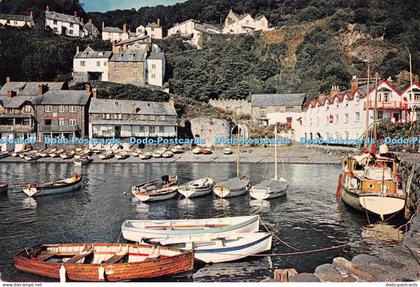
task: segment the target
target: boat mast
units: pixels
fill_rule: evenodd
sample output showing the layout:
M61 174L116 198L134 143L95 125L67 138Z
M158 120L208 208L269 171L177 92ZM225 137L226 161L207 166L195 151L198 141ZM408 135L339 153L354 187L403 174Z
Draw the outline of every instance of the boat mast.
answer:
M378 75L376 72L375 77L375 86L374 109L374 142L376 145L377 135L377 101L378 83Z
M411 52L409 52L409 64L410 68L409 66L410 72L410 100L414 100L413 95L413 82L412 65L412 61ZM414 115L415 111L414 109L411 113L412 114L411 119L414 119ZM415 105L414 108L415 110Z
M366 141L365 144L366 146L368 141L369 135L369 101L370 83L370 65L368 62L368 70L367 81L366 100L366 113L365 118L366 116L365 123L365 137Z
M277 150L277 125L276 123L274 131L275 141L275 146L274 144L275 152L275 175L274 179L277 180L278 180L278 167Z
M237 137L238 142L237 145L237 176L239 179L240 175L240 128L238 123L238 127L237 132L238 132Z

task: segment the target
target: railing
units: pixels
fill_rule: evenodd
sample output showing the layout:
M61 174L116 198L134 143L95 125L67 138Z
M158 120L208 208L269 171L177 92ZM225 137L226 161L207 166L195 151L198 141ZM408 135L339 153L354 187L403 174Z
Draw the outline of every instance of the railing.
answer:
M39 126L39 131L42 132L75 132L80 130L80 127L78 126L41 126L43 125Z
M406 109L408 108L407 104L400 101L390 101L386 102L377 102L377 108L380 109ZM368 108L369 109L374 109L375 107L375 101L369 101L367 104L365 101L364 105L364 109L366 109L367 106Z
M14 124L16 125L0 125L0 132L32 132L34 131L34 127L29 125L18 125Z

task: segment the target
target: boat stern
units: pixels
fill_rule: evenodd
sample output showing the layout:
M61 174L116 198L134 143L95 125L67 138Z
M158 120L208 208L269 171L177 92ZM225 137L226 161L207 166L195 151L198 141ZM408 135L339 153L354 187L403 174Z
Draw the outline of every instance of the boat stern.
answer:
M396 213L400 211L404 208L405 204L405 200L403 198L393 197L371 196L359 196L359 202L361 206L370 212L379 215L383 219L385 215L390 215Z
M229 196L231 192L230 188L229 188L222 186L215 186L213 190L216 195L221 198L225 198Z
M39 191L37 190L36 186L32 185L25 185L22 190L27 196L32 197L36 195Z

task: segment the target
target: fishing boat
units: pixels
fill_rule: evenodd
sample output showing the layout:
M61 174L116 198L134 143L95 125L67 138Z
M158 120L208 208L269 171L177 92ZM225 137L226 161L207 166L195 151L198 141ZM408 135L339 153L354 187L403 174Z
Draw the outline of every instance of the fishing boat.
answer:
M272 236L270 233L259 232L255 233L238 233L210 234L185 236L151 239L150 242L166 246L175 247L188 250L193 249L195 258L205 263L218 263L234 261L258 254L267 251L271 250L272 244Z
M138 199L143 202L147 202L160 201L170 199L176 196L178 187L177 184L178 179L176 175L165 175L160 178L154 179L138 185L132 187L132 194Z
M209 178L202 178L200 179L194 180L187 183L179 186L178 188L178 192L184 196L186 198L191 198L203 196L207 195L212 193L215 183L213 179Z
M163 153L161 150L155 150L152 154L153 157L156 158L161 158Z
M389 216L397 213L403 210L406 202L407 194L402 188L402 182L400 174L398 172L400 161L396 155L390 152L385 144L379 147L379 155L374 143L369 146L364 148L361 152L350 155L343 161L342 167L342 171L339 176L336 196L341 198L343 202L357 210L377 215L383 220L385 216ZM377 110L378 76L376 78L374 106L373 135L373 142L377 142L377 133L376 129L377 121ZM365 124L366 127L365 134L366 139L369 138L369 132L368 119ZM366 102L369 103L369 75ZM366 120L370 117L367 109Z
M233 153L233 152L231 148L226 148L223 150L223 154L228 155L234 154Z
M168 150L168 151L163 152L162 155L163 158L170 158L174 156L174 153L173 152Z
M258 215L254 215L252 216L229 217L221 218L199 219L164 220L128 220L124 221L121 228L123 237L127 240L131 241L138 242L144 239L159 238L169 238L181 236L206 234L237 233L253 233L259 231L259 223L260 219Z
M182 250L174 248L158 246L134 244L118 243L77 243L75 244L45 244L25 249L17 254L13 258L15 267L19 270L51 278L60 279L63 283L68 279L72 281L92 282L93 281L123 281L145 279L177 274L187 272L193 270L194 264L194 254L192 250Z
M172 149L171 147L171 151L175 154L180 154L184 152L182 147L179 145L174 146Z
M74 163L77 167L78 166L86 165L92 162L93 160L93 159L89 157L84 157L84 156L74 161Z
M152 154L148 152L147 152L143 154L139 154L139 158L142 160L148 160L152 158Z
M199 147L197 147L193 149L192 152L192 153L197 155L202 153L202 149Z
M281 197L286 195L286 191L288 187L288 182L282 177L278 178L278 170L277 147L277 125L274 130L275 140L274 148L275 150L275 159L274 178L265 180L254 186L250 190L250 196L255 199L260 200L264 200L276 198Z
M218 183L213 189L214 193L221 198L228 198L235 197L247 194L251 187L251 179L246 176L241 176L240 173L240 133L238 129L237 150L237 156L236 160L237 166L237 174L236 178L232 178L222 182Z
M74 173L71 178L69 178L52 182L43 183L37 184L25 184L22 189L24 193L30 197L36 197L41 196L58 194L70 192L80 189L81 186L82 176L78 175L79 174Z
M5 192L8 190L8 183L0 182L0 193Z
M119 160L123 160L128 158L129 156L127 152L122 151L120 152L115 153L115 158Z
M48 155L47 150L41 150L37 152L37 156L38 155L43 158L47 157Z
M6 157L10 156L10 153L6 151L2 152L0 152L0 159L6 158Z
M61 157L59 158L64 159L71 159L74 155L72 153L68 152L64 152L58 155Z
M135 157L139 157L139 154L141 154L137 151L131 151L131 156Z
M112 158L114 155L115 154L111 151L105 151L107 152L100 153L98 156L100 159L105 160Z

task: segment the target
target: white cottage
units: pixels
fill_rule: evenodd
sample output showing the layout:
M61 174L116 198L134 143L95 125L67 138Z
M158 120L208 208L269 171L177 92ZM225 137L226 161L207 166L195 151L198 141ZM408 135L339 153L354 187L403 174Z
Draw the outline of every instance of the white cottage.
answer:
M225 25L223 31L224 34L236 34L251 33L257 31L266 31L270 30L269 27L269 23L266 17L263 15L253 18L249 13L241 15L235 14L231 8L228 15L225 20Z
M108 81L108 68L109 60L112 55L112 51L96 51L88 46L84 51L80 52L78 47L74 57L73 62L73 80L76 82L85 82L93 80Z
M29 14L29 16L25 15L4 14L0 14L0 25L16 27L20 28L21 27L27 26L27 27L31 28L35 27L35 23L34 23L32 11Z
M45 12L45 27L48 27L53 30L56 34L68 36L73 37L80 37L82 38L88 36L88 31L84 27L83 20L79 17L78 17L76 13L73 16L55 12L51 11L50 12L47 6L47 10Z
M159 86L159 87L163 86L165 74L165 68L166 64L165 59L165 54L162 52L158 52L156 53L152 53L147 57L146 64L146 75L148 85Z

